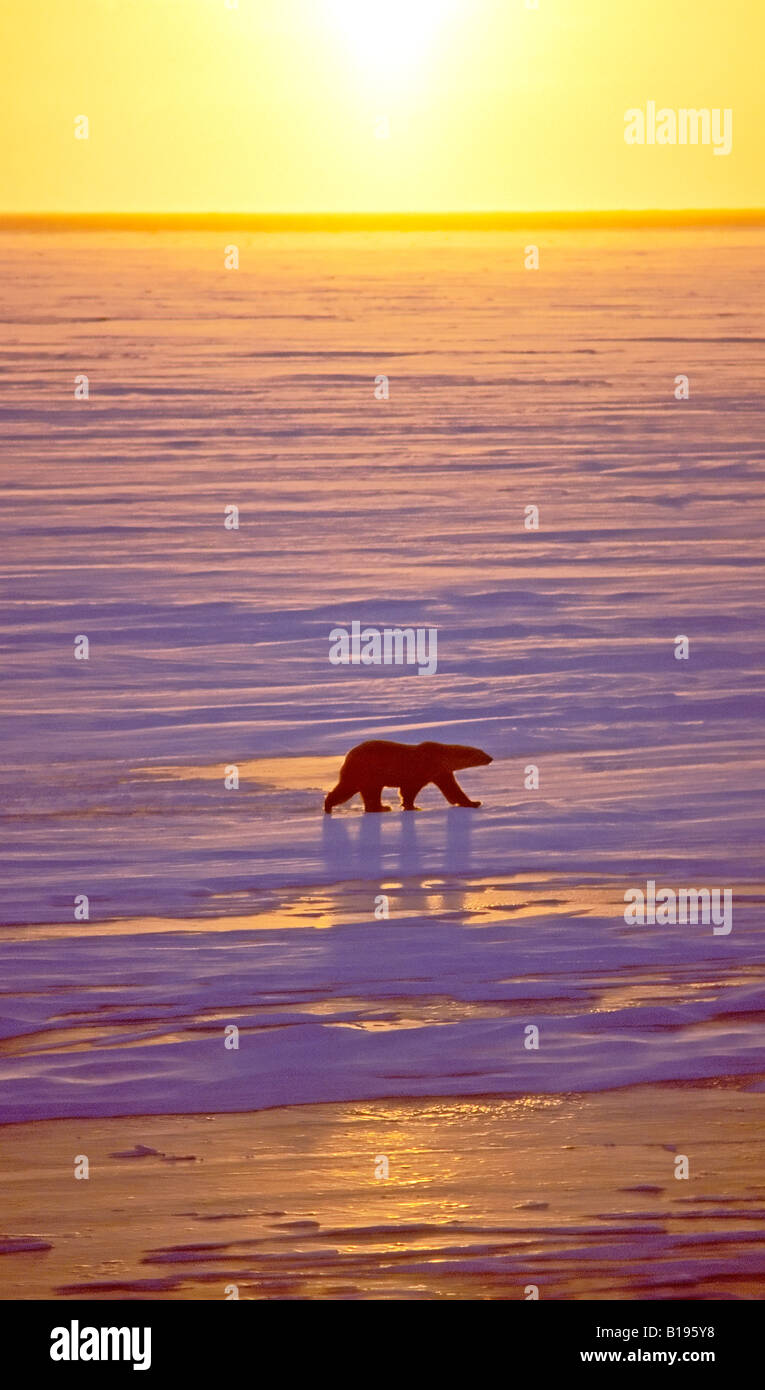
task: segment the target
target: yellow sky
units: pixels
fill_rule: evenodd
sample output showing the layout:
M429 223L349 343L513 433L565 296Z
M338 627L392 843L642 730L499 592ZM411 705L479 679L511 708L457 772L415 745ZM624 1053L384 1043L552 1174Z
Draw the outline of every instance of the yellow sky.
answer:
M397 211L734 207L765 207L765 85L762 79L765 5L750 0L539 0L536 10L525 0L82 0L80 0L3 0L0 18L0 211L26 211ZM653 101L661 108L731 109L732 151L717 155L712 144L625 144L625 111ZM88 116L89 138L75 140L75 116Z

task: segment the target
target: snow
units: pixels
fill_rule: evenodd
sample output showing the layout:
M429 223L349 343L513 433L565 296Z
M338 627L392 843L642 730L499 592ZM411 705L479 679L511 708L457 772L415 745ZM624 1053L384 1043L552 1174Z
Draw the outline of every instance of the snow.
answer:
M240 271L223 271L224 235L6 235L0 240L4 487L0 636L6 660L2 711L3 907L0 935L0 1119L250 1109L307 1101L398 1096L552 1093L721 1076L761 1077L763 752L761 492L763 449L756 282L763 233L736 230L240 236ZM320 806L349 747L370 736L479 744L496 760L459 776L480 810L450 809L431 787L419 815L362 816L358 801L325 818ZM438 672L331 666L329 632L358 620L364 625L438 627ZM715 938L710 927L625 927L623 894L652 878L663 885L733 888L733 932ZM540 272L523 270L527 242L540 244ZM74 401L74 375L89 374L91 400ZM90 920L74 921L74 895L89 895ZM690 376L690 400L673 399L676 374ZM75 635L90 637L90 660L74 660ZM540 507L540 531L524 530L524 508ZM526 1024L541 1028L538 1052L523 1047ZM690 637L690 660L674 660L676 635ZM374 399L377 374L390 376L390 400ZM241 1027L239 1050L224 1048L224 1027ZM240 507L240 530L224 529L224 508ZM239 766L239 790L224 789L224 768ZM540 790L525 790L525 768L539 766ZM380 893L391 900L388 920L373 915Z

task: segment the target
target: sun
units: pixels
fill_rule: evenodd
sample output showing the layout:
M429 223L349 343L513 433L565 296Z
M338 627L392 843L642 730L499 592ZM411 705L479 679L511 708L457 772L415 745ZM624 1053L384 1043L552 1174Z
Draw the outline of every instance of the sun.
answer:
M370 71L390 75L410 67L420 59L456 4L456 0L325 0L329 19L347 42L357 60Z

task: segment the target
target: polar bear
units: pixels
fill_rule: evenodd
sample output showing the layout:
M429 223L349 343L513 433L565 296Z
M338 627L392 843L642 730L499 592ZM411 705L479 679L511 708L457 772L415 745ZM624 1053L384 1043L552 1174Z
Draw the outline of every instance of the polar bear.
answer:
M475 808L482 802L469 799L453 776L456 770L489 764L494 760L490 755L475 747L426 741L415 745L385 740L371 740L359 744L349 752L342 766L338 783L328 794L324 803L324 811L330 815L333 807L348 800L359 791L366 812L383 812L392 809L380 801L383 787L399 787L403 810L417 810L415 799L424 786L432 781L452 805Z

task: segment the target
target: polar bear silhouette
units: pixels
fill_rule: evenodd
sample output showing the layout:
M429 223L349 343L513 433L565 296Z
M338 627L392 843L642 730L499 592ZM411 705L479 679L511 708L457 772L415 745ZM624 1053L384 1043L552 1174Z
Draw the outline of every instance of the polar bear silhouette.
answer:
M434 783L452 805L475 808L482 802L469 799L455 779L454 772L461 769L488 764L494 761L490 755L475 747L426 741L415 745L385 740L371 740L359 744L350 751L342 765L338 783L327 795L324 805L325 813L330 814L333 807L348 800L358 792L362 796L365 812L383 812L392 809L380 801L383 787L399 787L403 810L417 810L414 799L427 783Z

